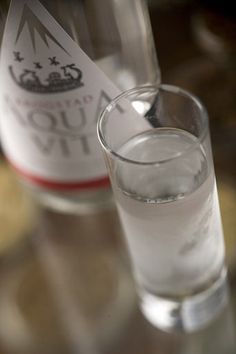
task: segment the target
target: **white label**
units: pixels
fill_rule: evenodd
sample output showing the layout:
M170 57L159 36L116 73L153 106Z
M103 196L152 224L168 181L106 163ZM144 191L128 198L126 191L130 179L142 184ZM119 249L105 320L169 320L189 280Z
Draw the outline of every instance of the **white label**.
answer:
M71 186L81 186L88 181L99 181L107 175L96 133L96 123L102 107L120 92L106 76L90 59L60 26L41 4L38 0L12 0L6 25L1 52L1 63L0 74L1 80L0 95L1 103L0 107L1 139L4 150L11 163L23 174L30 176L35 182L40 181Z

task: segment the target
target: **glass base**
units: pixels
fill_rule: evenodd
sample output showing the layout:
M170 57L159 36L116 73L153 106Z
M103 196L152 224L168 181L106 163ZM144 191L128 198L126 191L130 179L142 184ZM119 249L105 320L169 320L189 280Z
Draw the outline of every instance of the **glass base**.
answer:
M192 332L200 329L208 325L212 320L218 316L226 305L229 299L229 292L227 280L227 271L224 269L221 274L220 278L215 281L210 288L192 296L186 297L179 301L156 296L145 291L142 291L141 296L141 308L145 317L151 324L160 329L167 331L173 331Z

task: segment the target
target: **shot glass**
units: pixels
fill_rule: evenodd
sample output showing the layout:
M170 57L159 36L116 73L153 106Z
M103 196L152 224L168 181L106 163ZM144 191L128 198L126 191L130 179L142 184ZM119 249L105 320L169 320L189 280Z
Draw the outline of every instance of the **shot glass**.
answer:
M228 300L227 273L224 260L224 243L209 133L208 118L206 110L200 101L190 93L178 87L168 85L139 87L123 93L109 104L98 119L98 137L103 149L117 206L131 258L142 311L146 318L156 327L166 330L182 330L189 333L206 325L221 312Z

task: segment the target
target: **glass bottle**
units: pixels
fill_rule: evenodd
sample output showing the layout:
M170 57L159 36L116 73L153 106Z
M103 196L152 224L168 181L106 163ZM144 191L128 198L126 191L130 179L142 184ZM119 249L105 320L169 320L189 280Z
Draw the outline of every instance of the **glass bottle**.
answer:
M21 181L36 197L41 202L55 209L66 211L86 212L98 207L106 206L111 199L111 194L106 169L96 135L96 123L99 113L108 102L121 91L141 84L160 83L160 73L155 51L147 4L144 0L19 0L1 1L2 14L8 11L8 18L6 22L2 41L0 73L1 77L0 92L1 142L5 155L19 176Z

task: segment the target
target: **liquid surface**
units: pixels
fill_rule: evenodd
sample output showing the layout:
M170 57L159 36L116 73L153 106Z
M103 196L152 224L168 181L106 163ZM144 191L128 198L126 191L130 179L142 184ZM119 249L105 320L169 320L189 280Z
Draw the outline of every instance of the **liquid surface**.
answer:
M128 159L142 163L158 163L152 166L128 165L121 162L117 168L117 182L121 190L126 194L133 198L155 203L159 203L174 200L181 198L187 193L192 192L202 184L208 174L206 158L203 150L199 144L196 149L190 153L186 153L197 141L195 137L188 133L178 129L170 129L161 128L151 130L136 136L130 140L119 150L119 154ZM129 183L132 179L132 184Z

